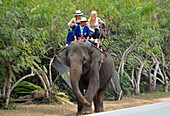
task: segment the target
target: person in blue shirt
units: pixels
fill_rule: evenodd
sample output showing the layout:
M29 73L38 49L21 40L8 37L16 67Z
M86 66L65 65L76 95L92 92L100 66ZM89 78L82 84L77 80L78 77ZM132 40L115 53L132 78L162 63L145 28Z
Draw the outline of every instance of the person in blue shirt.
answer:
M85 24L87 23L87 19L84 17L82 17L80 23L81 21L81 24L75 27L73 34L74 38L74 41L82 41L88 43L89 46L91 46L90 42L88 40L90 39L91 33L89 27Z

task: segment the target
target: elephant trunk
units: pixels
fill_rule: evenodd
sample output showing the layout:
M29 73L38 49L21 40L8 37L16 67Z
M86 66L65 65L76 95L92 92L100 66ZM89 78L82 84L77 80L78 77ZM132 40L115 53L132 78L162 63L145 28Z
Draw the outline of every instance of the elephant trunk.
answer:
M70 67L70 74L71 84L74 92L76 96L79 101L87 106L90 106L90 104L85 98L80 91L79 86L78 84L81 76L82 70L82 66L78 64L71 64Z

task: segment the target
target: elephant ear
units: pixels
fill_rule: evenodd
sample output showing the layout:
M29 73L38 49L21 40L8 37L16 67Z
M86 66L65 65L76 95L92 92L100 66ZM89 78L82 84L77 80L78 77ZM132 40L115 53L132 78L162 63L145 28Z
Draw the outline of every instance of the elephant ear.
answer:
M67 50L68 49L64 48L59 51L58 52L56 55L56 57L59 61L65 65L68 65L67 56Z
M103 62L104 60L107 56L107 54L101 51L97 48L96 47L92 47L91 50L91 68L95 63L99 62Z

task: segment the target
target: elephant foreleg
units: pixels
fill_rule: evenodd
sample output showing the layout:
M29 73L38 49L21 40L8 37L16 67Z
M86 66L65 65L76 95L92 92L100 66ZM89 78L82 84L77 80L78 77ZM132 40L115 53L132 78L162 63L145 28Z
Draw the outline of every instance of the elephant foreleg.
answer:
M103 112L104 111L103 108L103 104L104 94L108 84L108 81L105 86L101 89L99 89L94 98L94 102L95 110L93 111L98 112Z
M94 104L95 108L94 112L103 112L103 93L105 92L97 92L94 98Z
M80 90L84 97L85 93L85 91L83 91L87 89L87 85L88 85L85 81L81 79L79 82L79 86ZM78 110L77 114L81 114L83 106L83 102L82 104L77 98L77 102L78 108L77 106Z
M97 70L91 70L91 73L88 73L91 75L87 75L91 78L89 78L89 82L86 94L85 93L85 97L90 104L92 104L92 102L94 98L94 97L97 92L98 91L100 82L99 81L99 72L98 74ZM93 112L92 111L91 105L90 107L89 107L85 105L83 105L82 113L83 112L85 114Z

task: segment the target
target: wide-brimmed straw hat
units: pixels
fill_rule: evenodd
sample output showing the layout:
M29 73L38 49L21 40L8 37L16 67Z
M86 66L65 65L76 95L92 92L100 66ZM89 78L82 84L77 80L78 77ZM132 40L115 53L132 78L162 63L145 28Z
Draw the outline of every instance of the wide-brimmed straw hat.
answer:
M83 22L87 22L87 19L84 17L82 17L80 21Z
M80 10L76 10L75 16L76 15L83 15L83 12L82 14Z

